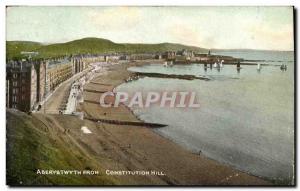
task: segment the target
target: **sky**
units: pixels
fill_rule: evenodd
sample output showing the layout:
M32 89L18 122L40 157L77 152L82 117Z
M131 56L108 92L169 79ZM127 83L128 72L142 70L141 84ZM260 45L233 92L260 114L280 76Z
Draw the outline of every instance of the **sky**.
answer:
M117 43L161 43L165 42L178 43L206 48L233 49L253 49L276 50L294 50L293 29L293 7L187 7L108 7L54 7L22 6L20 7L7 7L6 14L6 40L18 40L33 41L45 43L51 43L64 42L89 37L105 38Z

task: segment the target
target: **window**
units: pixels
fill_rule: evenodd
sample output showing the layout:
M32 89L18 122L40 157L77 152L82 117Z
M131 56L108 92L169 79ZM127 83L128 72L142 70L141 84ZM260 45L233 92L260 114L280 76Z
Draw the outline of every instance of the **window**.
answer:
M13 102L16 103L17 101L17 97L15 96L13 96Z
M18 89L17 88L13 88L13 94L17 94L18 93Z
M17 84L17 81L13 81L13 86L17 86L18 82Z

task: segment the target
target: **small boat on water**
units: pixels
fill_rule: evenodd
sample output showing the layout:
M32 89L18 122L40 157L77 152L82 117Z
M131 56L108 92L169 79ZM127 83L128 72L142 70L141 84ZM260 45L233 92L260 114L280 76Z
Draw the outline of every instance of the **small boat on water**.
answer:
M220 68L224 67L223 66L223 64L224 60L220 60L222 61L219 63Z
M217 63L215 62L213 67L216 68L217 68Z
M261 69L262 68L260 63L258 63L257 66L257 70L260 71Z
M173 65L173 61L171 61L167 62L169 61L165 61L163 65L165 67L172 67Z
M280 67L280 68L282 71L286 71L287 69L287 65L282 64Z
M224 60L220 60L222 61L215 62L213 67L216 68L222 68L223 66L223 64Z

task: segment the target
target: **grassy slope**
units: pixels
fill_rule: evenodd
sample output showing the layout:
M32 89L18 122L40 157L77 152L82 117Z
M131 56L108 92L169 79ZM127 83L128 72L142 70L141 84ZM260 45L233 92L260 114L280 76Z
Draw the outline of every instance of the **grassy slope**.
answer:
M22 57L20 53L22 52L20 51L34 51L42 47L42 44L36 42L24 41L7 41L6 44L6 50L7 58L18 58Z
M115 43L111 41L105 39L97 38L83 38L85 39L76 40L64 43L60 43L47 45L43 45L38 43L31 42L13 41L7 41L7 58L10 59L17 57L20 57L20 51L37 51L41 54L38 56L43 58L54 57L73 54L81 54L90 53L94 54L99 53L109 53L113 52L132 53L158 52L161 52L173 50L173 51L185 49L192 50L198 52L202 52L207 50L202 48L191 46L187 46L179 44L168 43L152 44L123 44Z
M7 148L6 153L7 167L6 171L7 175L7 184L16 186L21 185L89 185L97 184L100 185L110 184L108 185L114 184L114 180L102 175L97 176L61 175L60 176L50 175L44 176L36 174L37 169L51 169L56 170L61 169L70 170L99 169L99 166L88 160L77 149L72 147L72 143L69 143L65 138L59 137L59 133L54 131L55 128L51 122L43 122L34 116L30 116L17 111L9 111L6 113L7 117ZM48 121L46 117L44 121Z

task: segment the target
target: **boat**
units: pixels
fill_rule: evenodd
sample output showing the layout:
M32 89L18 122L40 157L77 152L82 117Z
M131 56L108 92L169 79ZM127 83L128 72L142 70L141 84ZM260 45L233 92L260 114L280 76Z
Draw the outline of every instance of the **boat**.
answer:
M215 62L213 67L216 68L222 68L223 66L223 64L224 60L220 60L222 61Z
M173 67L173 61L167 62L169 61L165 61L163 65L165 67Z
M287 69L287 65L282 64L280 67L280 68L282 71L286 71Z
M220 60L222 61L219 63L220 68L224 67L223 66L223 64L224 60Z
M257 70L261 70L261 64L259 62L257 65Z

